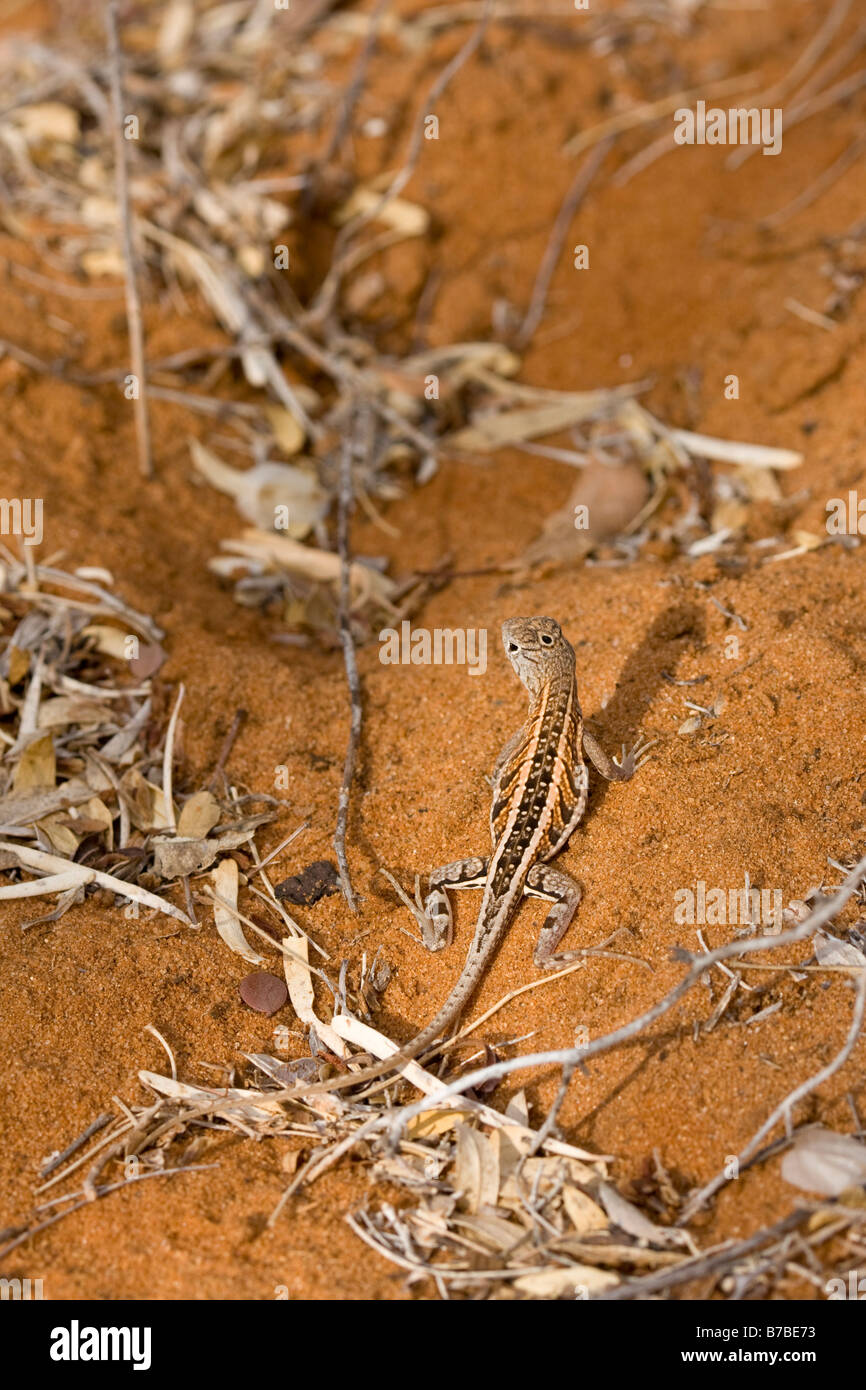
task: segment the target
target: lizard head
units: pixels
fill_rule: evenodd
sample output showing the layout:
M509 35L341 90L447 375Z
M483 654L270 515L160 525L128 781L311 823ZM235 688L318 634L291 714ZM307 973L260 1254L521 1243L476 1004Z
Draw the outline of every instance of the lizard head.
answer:
M559 625L552 617L539 616L524 618L512 618L502 625L503 644L506 654L516 673L531 695L537 695L553 673L573 673L575 662L574 650L563 634Z

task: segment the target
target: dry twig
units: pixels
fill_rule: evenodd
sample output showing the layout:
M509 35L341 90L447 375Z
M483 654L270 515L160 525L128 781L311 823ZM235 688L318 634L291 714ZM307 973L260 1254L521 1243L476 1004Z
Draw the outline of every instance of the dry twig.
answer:
M116 0L108 0L105 15L108 38L112 104L112 115L117 199L121 226L132 371L136 379L136 388L133 400L138 444L140 469L144 477L150 478L153 473L147 391L143 327L134 244L127 164L126 142L123 127L124 120L121 51L118 30Z

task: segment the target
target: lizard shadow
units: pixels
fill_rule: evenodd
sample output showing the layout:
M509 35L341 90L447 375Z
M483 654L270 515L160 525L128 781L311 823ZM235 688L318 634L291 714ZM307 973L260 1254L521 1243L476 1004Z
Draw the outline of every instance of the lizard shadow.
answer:
M585 720L608 753L619 756L620 745L634 743L646 710L668 674L672 674L685 651L701 648L705 643L705 619L703 611L692 601L683 600L669 606L654 619L640 643L629 655L618 679L613 696L598 714L585 715ZM598 812L603 803L610 785L590 764L590 791L583 819L584 824ZM578 646L578 682L580 682L580 646Z

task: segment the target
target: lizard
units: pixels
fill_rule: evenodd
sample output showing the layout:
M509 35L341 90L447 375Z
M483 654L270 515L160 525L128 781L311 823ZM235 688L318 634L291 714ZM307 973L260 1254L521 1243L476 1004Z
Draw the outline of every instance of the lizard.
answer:
M548 862L560 853L581 820L587 803L588 778L584 752L607 781L628 781L647 758L651 744L641 736L629 752L623 745L620 762L608 756L584 724L577 690L575 652L555 618L538 616L510 619L501 626L505 654L529 694L529 710L525 723L503 748L493 770L490 820L492 854L458 860L432 871L421 917L427 949L440 950L451 938L452 914L448 891L478 888L484 890L473 936L462 972L441 1008L407 1045L377 1064L307 1088L310 1092L341 1089L375 1080L419 1056L457 1018L473 994L510 925L525 894L545 899L553 904L541 930L533 956L540 969L554 969L573 957L555 951L576 914L582 895L580 884Z

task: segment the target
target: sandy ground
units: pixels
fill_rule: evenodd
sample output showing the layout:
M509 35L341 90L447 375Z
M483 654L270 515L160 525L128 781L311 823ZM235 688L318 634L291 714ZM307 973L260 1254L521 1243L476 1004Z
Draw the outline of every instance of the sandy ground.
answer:
M596 1037L638 1014L681 977L670 948L697 945L693 929L674 922L675 892L700 880L731 889L750 881L796 899L866 844L864 550L831 547L772 565L748 548L743 569L647 553L625 568L587 567L520 581L496 574L455 579L414 618L427 627L487 628L491 659L483 679L457 667L385 667L373 645L360 652L366 718L348 842L361 913L332 896L297 915L335 959L381 945L395 970L378 1024L393 1037L408 1039L449 990L472 928L474 898L459 900L454 948L431 957L398 929L411 923L376 870L383 864L405 882L431 865L487 847L488 771L525 705L497 641L500 622L514 614L552 613L577 649L581 703L610 752L641 729L660 739L651 761L629 786L592 785L589 814L561 861L583 882L586 897L566 943L592 944L625 925L627 949L651 966L601 959L506 1006L482 1031L491 1043L533 1032L532 1047L567 1047L579 1026ZM827 331L790 313L788 298L820 310L828 292L828 243L863 215L863 175L855 170L772 233L758 233L755 219L789 202L846 148L858 128L856 108L834 108L786 135L783 153L726 173L718 149L679 149L621 188L601 188L580 215L580 239L592 248L592 272L557 271L543 328L525 357L524 380L571 390L654 377L647 403L665 421L728 437L803 449L804 468L781 478L795 528L823 532L826 499L863 487L865 348L856 311ZM311 825L283 859L286 875L330 850L349 717L340 655L275 645L273 621L240 608L205 567L222 538L239 533L233 505L193 479L187 440L209 428L174 405L154 407L155 481L138 481L130 414L117 393L40 377L6 357L0 363L3 494L45 498L46 553L62 548L67 563L107 565L125 598L166 628L165 704L179 679L187 688L180 777L198 786L209 774L237 706L250 715L228 765L234 779L269 792L277 765L288 766L290 810L264 841L266 851L304 817ZM210 921L196 934L87 903L53 926L20 934L28 904L3 905L1 1213L8 1224L29 1211L39 1160L71 1139L116 1096L139 1097L138 1069L165 1061L148 1022L170 1039L183 1078L208 1083L214 1066L271 1047L274 1022L246 1011L236 997L243 965L222 946ZM263 1227L282 1190L281 1145L216 1138L207 1154L217 1170L144 1185L79 1212L12 1256L5 1274L44 1278L48 1298L270 1298L284 1285L292 1298L406 1298L403 1278L353 1237L342 1216L375 1197L362 1163L348 1163L291 1203L273 1231ZM396 248L380 259L388 290L376 334L381 347L406 342L420 285L434 264L441 278L428 332L432 344L489 336L492 300L524 304L572 167L559 152L576 127L598 119L604 78L589 58L525 33L496 29L485 57L456 81L447 108L456 133L431 146L408 192L436 212L436 240ZM844 1041L854 996L844 977L761 976L709 1035L693 1038L723 987L696 990L641 1040L601 1059L574 1083L561 1119L568 1139L615 1156L614 1177L626 1192L656 1150L682 1189L706 1179L742 1147L783 1093L830 1059ZM359 514L352 530L357 553L387 555L394 575L453 556L457 569L477 569L514 556L571 491L570 469L513 452L484 463L445 463L433 481L386 509L395 537ZM122 301L72 301L7 277L0 280L0 318L15 341L48 358L64 344L49 315L75 321L86 369L117 365L126 355ZM790 68L827 6L777 2L760 11L710 10L688 54L775 78ZM796 1198L771 1159L728 1186L699 1225L701 1241L747 1234L787 1213ZM413 62L385 50L373 63L362 115L405 109L461 39L448 34ZM528 901L476 998L478 1011L533 976L531 948L545 909ZM862 1043L852 1059L798 1114L850 1132L849 1093L864 1112ZM185 319L149 306L146 331L154 356L220 337L204 311ZM688 696L706 705L722 693L723 711L697 735L678 737ZM637 96L676 86L678 42L671 37L668 68L633 73ZM359 138L356 154L366 174L388 165L395 152ZM534 1115L554 1096L554 1073L527 1082ZM39 268L26 244L0 235L0 257ZM669 684L662 674L709 678L696 692ZM23 6L15 26L46 23L43 10ZM866 242L848 251L848 269L866 270ZM724 377L739 374L740 400L725 400ZM732 626L711 600L746 619L746 632ZM755 515L752 539L775 529L768 516ZM739 634L739 658L726 658L725 636ZM727 928L706 928L717 945Z

